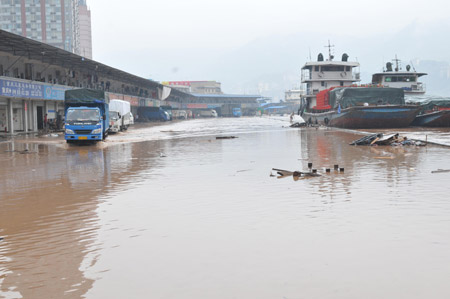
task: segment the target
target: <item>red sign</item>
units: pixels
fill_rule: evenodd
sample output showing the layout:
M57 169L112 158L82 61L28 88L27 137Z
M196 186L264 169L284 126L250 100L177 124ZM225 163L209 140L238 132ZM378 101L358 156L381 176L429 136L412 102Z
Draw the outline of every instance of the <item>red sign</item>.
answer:
M208 105L206 104L187 104L187 108L194 109L201 109L208 108Z
M189 81L170 81L167 83L171 86L190 86L191 84L191 82Z

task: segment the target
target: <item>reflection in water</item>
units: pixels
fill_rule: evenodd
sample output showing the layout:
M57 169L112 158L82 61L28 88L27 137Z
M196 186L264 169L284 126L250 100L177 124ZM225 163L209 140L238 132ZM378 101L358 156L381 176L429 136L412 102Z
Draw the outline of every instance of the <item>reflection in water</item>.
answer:
M421 298L423 294L431 298L450 297L450 288L447 283L450 272L449 205L445 174L430 174L436 168L446 168L448 149L441 147L360 147L347 145L357 137L351 133L332 129L282 129L280 124L259 119L247 119L249 130L242 119L210 120L209 127L206 120L174 124L173 130L162 127L131 131L129 140L161 134L165 139L138 143L126 143L126 135L117 135L104 150L96 147L61 147L16 143L0 145L0 236L5 238L0 244L0 297L13 298L270 298L363 298L369 293L374 298ZM322 173L321 177L298 180L269 177L270 169L306 170L309 161ZM230 140L216 140L213 134L233 132L238 138ZM325 174L324 169L335 164L345 168L345 172ZM30 154L21 153L28 146Z
M74 298L80 298L92 285L94 280L86 278L83 273L88 268L95 264L101 244L97 239L96 233L99 227L97 211L99 202L98 197L114 190L110 187L128 184L130 177L138 178L137 172L151 168L149 157L160 150L157 144L153 144L140 153L140 159L136 160L132 159L132 147L128 145L121 145L105 150L99 150L92 147L72 147L67 150L35 144L9 143L2 146L2 166L0 174L0 236L5 237L0 246L0 291L13 298L20 295L26 298L60 298L67 294Z

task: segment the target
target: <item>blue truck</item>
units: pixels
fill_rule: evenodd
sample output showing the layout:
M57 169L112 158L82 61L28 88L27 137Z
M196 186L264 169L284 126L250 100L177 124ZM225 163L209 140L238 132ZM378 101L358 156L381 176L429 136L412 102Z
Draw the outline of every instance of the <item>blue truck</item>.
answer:
M65 106L65 139L67 143L77 142L98 141L104 140L108 134L109 128L109 110L108 99L105 95L104 91L88 89L76 89L65 91L65 98L64 102Z
M239 104L224 104L219 108L220 113L219 113L221 117L240 117L242 116L242 112L241 105Z
M162 108L160 107L138 107L138 110L139 120L144 121L150 121L154 120L159 121L170 121L171 119L169 113Z
M242 115L242 113L241 108L236 107L232 109L232 113L234 117L241 117Z

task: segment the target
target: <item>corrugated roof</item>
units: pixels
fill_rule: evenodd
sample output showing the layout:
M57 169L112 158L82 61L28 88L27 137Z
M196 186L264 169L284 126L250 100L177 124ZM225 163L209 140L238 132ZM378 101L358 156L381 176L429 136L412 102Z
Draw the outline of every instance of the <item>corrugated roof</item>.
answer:
M160 83L134 75L98 62L72 53L50 45L14 34L0 29L0 51L9 53L15 56L23 56L29 59L41 61L41 62L59 66L65 68L76 70L96 72L106 77L121 81L127 81L133 84L139 84L148 87L163 87Z
M259 98L262 96L258 95L248 95L230 94L192 94L193 96L201 98L205 98L209 97L214 98Z
M287 108L286 107L288 106L272 106L270 107L264 108L264 110L275 109Z

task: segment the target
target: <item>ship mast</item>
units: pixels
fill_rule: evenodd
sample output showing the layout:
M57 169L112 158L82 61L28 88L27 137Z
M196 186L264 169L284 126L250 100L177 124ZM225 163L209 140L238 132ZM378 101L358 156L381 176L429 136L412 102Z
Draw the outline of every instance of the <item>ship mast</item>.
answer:
M400 69L400 62L401 62L397 57L397 55L395 55L395 59L391 60L394 62L395 62L396 66L395 70L397 73Z
M332 61L334 57L331 52L331 49L336 46L330 44L330 40L328 40L328 46L324 46L329 49L329 61Z

